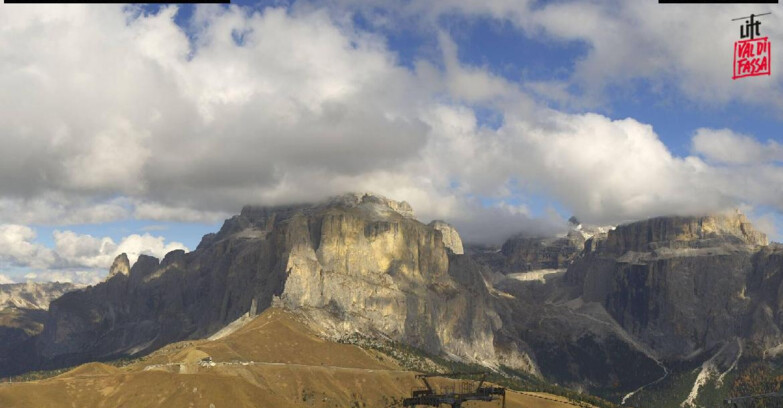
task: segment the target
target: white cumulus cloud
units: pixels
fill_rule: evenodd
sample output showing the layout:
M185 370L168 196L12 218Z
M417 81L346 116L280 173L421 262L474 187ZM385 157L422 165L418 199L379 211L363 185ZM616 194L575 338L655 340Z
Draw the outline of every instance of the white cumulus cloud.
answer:
M32 228L22 225L4 224L0 226L0 264L12 266L27 266L35 268L46 268L59 263L59 258L55 252L39 244L33 242L36 238L36 233Z
M0 14L0 214L0 223L13 224L0 232L0 263L37 268L105 268L118 252L162 254L179 246L149 234L125 237L122 241L58 231L53 250L37 245L30 224L67 225L134 218L164 221L212 222L238 211L244 204L282 204L314 200L347 191L374 191L410 203L424 220L439 218L456 223L468 241L498 240L518 231L549 232L565 225L564 219L547 214L534 221L525 207L526 196L543 196L560 204L586 222L611 223L657 215L707 212L747 203L783 211L783 167L779 167L780 149L776 142L761 143L730 131L696 130L692 156L676 156L663 144L651 125L629 118L560 112L535 102L526 89L558 88L560 99L568 99L571 84L585 89L585 98L600 100L606 88L644 80L675 85L683 94L708 105L738 100L750 103L780 101L778 76L736 86L726 74L726 56L715 50L729 50L735 34L714 23L744 13L739 7L696 8L697 13L679 13L651 2L523 2L493 0L404 3L390 12L423 19L455 13L510 21L525 34L550 41L586 43L588 51L562 83L524 85L492 74L487 67L462 64L456 42L432 25L433 51L405 67L381 33L364 31L344 15L314 5L253 11L238 7L197 7L187 33L173 21L178 8L165 6L158 14L141 13L135 6L14 7ZM483 126L477 118L480 109L497 112L497 126ZM774 16L768 21L773 42L783 39L777 30ZM391 28L380 12L370 22ZM577 25L562 16L578 16Z
M717 129L699 128L695 133L692 139L692 148L693 152L715 162L739 165L744 164L750 165L778 161L783 161L783 146L772 140L762 143L750 136L735 133L729 129Z
M55 251L69 266L107 269L111 264L116 256L122 253L126 253L132 265L141 254L162 258L169 252L175 250L188 250L182 243L176 242L166 243L164 237L151 235L147 233L142 235L134 234L125 237L117 244L109 237L98 238L84 234L77 234L71 231L57 231L53 233L55 244Z
M90 235L75 233L71 231L53 231L54 248L50 249L36 241L37 236L34 230L28 226L9 224L2 224L0 228L0 267L11 267L29 270L23 277L33 280L55 280L90 284L105 277L115 257L122 253L126 253L132 265L141 254L162 258L169 252L175 250L189 250L181 242L167 242L163 236L154 236L148 233L142 235L134 234L125 237L118 243L108 237L97 238Z

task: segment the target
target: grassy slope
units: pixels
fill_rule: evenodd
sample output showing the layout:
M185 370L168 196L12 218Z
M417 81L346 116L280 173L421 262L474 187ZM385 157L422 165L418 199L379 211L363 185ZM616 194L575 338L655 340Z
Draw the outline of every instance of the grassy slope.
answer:
M393 359L376 350L366 350L351 344L338 344L321 339L290 314L276 309L270 309L236 332L216 341L202 340L172 344L144 358L121 367L98 363L89 363L55 377L31 382L0 385L0 407L148 407L165 406L217 408L226 407L382 407L401 406L400 402L413 388L421 385L414 372L405 370ZM514 393L508 395L507 407L564 408L574 406L564 398L542 393ZM466 407L500 407L499 403L469 403ZM212 358L215 366L203 366L199 361L208 356ZM452 381L443 379L440 384Z

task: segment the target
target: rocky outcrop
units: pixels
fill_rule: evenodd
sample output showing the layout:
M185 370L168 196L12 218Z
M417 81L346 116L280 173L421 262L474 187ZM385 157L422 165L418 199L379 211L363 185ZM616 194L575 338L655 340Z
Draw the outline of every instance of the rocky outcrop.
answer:
M97 358L143 353L177 340L208 336L249 311L254 304L260 312L274 302L305 315L327 335L338 338L358 332L403 342L433 353L496 366L501 359L522 364L518 369L533 370L536 366L519 340L494 338L504 324L495 311L494 299L476 265L456 252L459 236L451 227L439 229L416 221L408 204L369 194L348 194L319 204L277 207L246 206L239 215L227 220L217 234L207 234L194 252L173 251L162 260L142 255L126 273L127 260L121 255L104 283L64 296L53 303L44 329L35 346L44 366L66 365ZM454 249L448 250L443 236Z
M724 245L752 245L761 246L769 244L765 234L755 230L745 216L738 212L731 214L724 214L696 217L660 217L633 223L619 227L610 232L606 241L606 250L617 255L621 255L629 251L644 252L664 248L676 249L682 248L716 247Z
M396 213L404 217L411 218L415 217L412 207L405 201L396 201L374 193L349 193L334 197L328 200L327 205L335 205L354 208L359 206L377 212L377 214L385 214L391 211Z
M118 274L126 275L126 276L130 274L130 265L129 260L126 254L123 253L116 257L111 266L109 272L107 279L110 279L114 276Z
M98 285L67 294L52 303L43 331L36 341L35 352L41 367L53 367L77 364L84 361L144 353L177 340L206 337L248 311L254 298L262 310L270 305L273 297L282 293L285 277L281 259L285 254L283 246L285 239L285 228L270 234L268 238L251 229L241 229L237 226L247 220L242 215L226 222L220 233L206 237L210 242L201 246L199 250L188 253L177 251L169 253L162 261L142 254L126 275L118 273Z
M543 269L558 269L565 268L584 250L585 239L583 234L576 230L571 230L565 237L551 238L536 238L514 237L506 241L501 248L501 252L505 257L505 268L508 273L520 272Z
M370 334L374 331L432 352L448 352L474 361L491 362L496 360L492 346L493 320L486 315L492 313L487 291L481 280L462 282L451 276L453 268L440 231L411 219L395 210L399 207L373 197L369 197L349 206L329 206L309 216L303 213L294 214L289 220L286 245L289 251L285 267L287 278L281 301L290 309L305 309L316 310L324 327L337 336L358 332ZM475 293L472 299L462 296L468 291ZM385 206L395 212L385 211L377 206Z
M753 327L749 322L758 322L758 310L767 309L769 301L777 305L779 295L770 293L760 296L755 292L762 289L759 279L778 279L783 269L783 263L770 262L770 257L778 256L777 251L766 250L767 238L755 230L742 214L695 217L668 217L656 218L617 227L604 238L597 237L586 244L590 249L569 268L566 280L581 286L583 301L601 303L609 313L624 329L650 347L661 357L673 360L720 345L733 338L765 337L767 333L780 333L774 318ZM758 272L759 264L765 265L766 272Z
M452 225L440 220L434 220L428 225L431 227L440 232L442 236L442 240L447 249L451 250L455 254L460 255L464 254L464 250L461 238L458 232Z

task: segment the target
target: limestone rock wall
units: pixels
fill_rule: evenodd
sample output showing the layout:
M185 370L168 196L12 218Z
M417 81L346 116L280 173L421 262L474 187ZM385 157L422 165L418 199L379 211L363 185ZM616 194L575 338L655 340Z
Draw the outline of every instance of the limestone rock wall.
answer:
M734 338L757 338L771 343L779 340L779 313L764 319L762 310L776 310L781 298L778 293L783 265L779 250L769 249L764 233L756 232L743 215L735 214L698 217L661 217L620 226L608 233L607 238L587 241L589 249L568 270L565 281L582 287L582 299L587 302L599 302L623 328L666 358L677 359L701 349L709 349Z
M359 332L370 334L377 332L435 353L448 352L472 361L493 363L497 361L493 346L492 308L486 288L480 279L462 283L450 276L450 259L440 231L396 212L373 218L365 217L367 213L379 214L375 209L363 207L377 205L376 200L369 200L355 207L331 207L311 216L295 215L289 222L287 236L290 251L286 267L287 281L281 299L286 306L293 309L318 309L330 312L322 315L324 328L339 336Z
M127 254L123 253L116 257L112 264L110 268L108 277L110 278L118 274L126 275L126 276L130 274L130 264L128 259Z
M64 366L98 358L144 353L174 341L208 336L256 306L260 312L276 300L285 306L311 317L327 335L346 336L355 332L395 339L432 352L489 365L499 364L496 342L508 360L524 363L522 369L535 369L535 363L520 343L496 341L494 334L503 324L495 310L494 299L477 268L446 247L443 231L414 220L409 205L369 194L348 194L319 204L276 207L246 206L240 214L226 221L218 234L207 234L194 252L172 251L162 260L142 255L130 269L126 257L118 256L106 281L83 291L69 294L54 302L34 352L42 367ZM458 233L445 234L454 246Z
M452 225L440 220L434 220L428 225L436 230L441 232L443 242L446 248L450 249L455 254L462 255L464 252L463 244L460 236L456 229Z
M658 217L621 226L609 232L606 242L606 249L614 254L620 255L628 251L644 252L663 247L677 248L717 246L723 244L768 245L768 241L766 235L754 229L745 216L738 212L734 213L696 217Z
M585 238L580 232L572 230L565 237L551 238L512 237L503 244L501 251L505 258L505 268L508 273L521 272L540 269L555 269L566 268L584 250Z

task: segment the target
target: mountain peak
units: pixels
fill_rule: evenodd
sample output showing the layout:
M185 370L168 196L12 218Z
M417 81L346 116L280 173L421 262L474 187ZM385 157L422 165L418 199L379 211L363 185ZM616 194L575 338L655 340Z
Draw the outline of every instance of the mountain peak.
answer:
M464 254L464 250L461 238L455 227L441 220L434 220L427 225L441 232L444 245L454 253L459 255Z
M126 253L122 253L116 257L111 266L109 274L107 279L119 274L127 276L130 274L130 264L129 259Z
M410 204L405 201L396 201L379 194L368 192L360 193L347 193L330 198L327 203L333 205L335 204L350 207L376 207L375 209L383 210L385 207L405 217L414 218L414 212Z
M622 253L628 251L644 252L662 247L678 248L695 247L710 247L728 244L763 246L768 245L768 240L765 234L755 229L745 215L736 209L734 212L699 216L670 216L658 217L622 225L609 232L607 239L607 247L614 252Z

